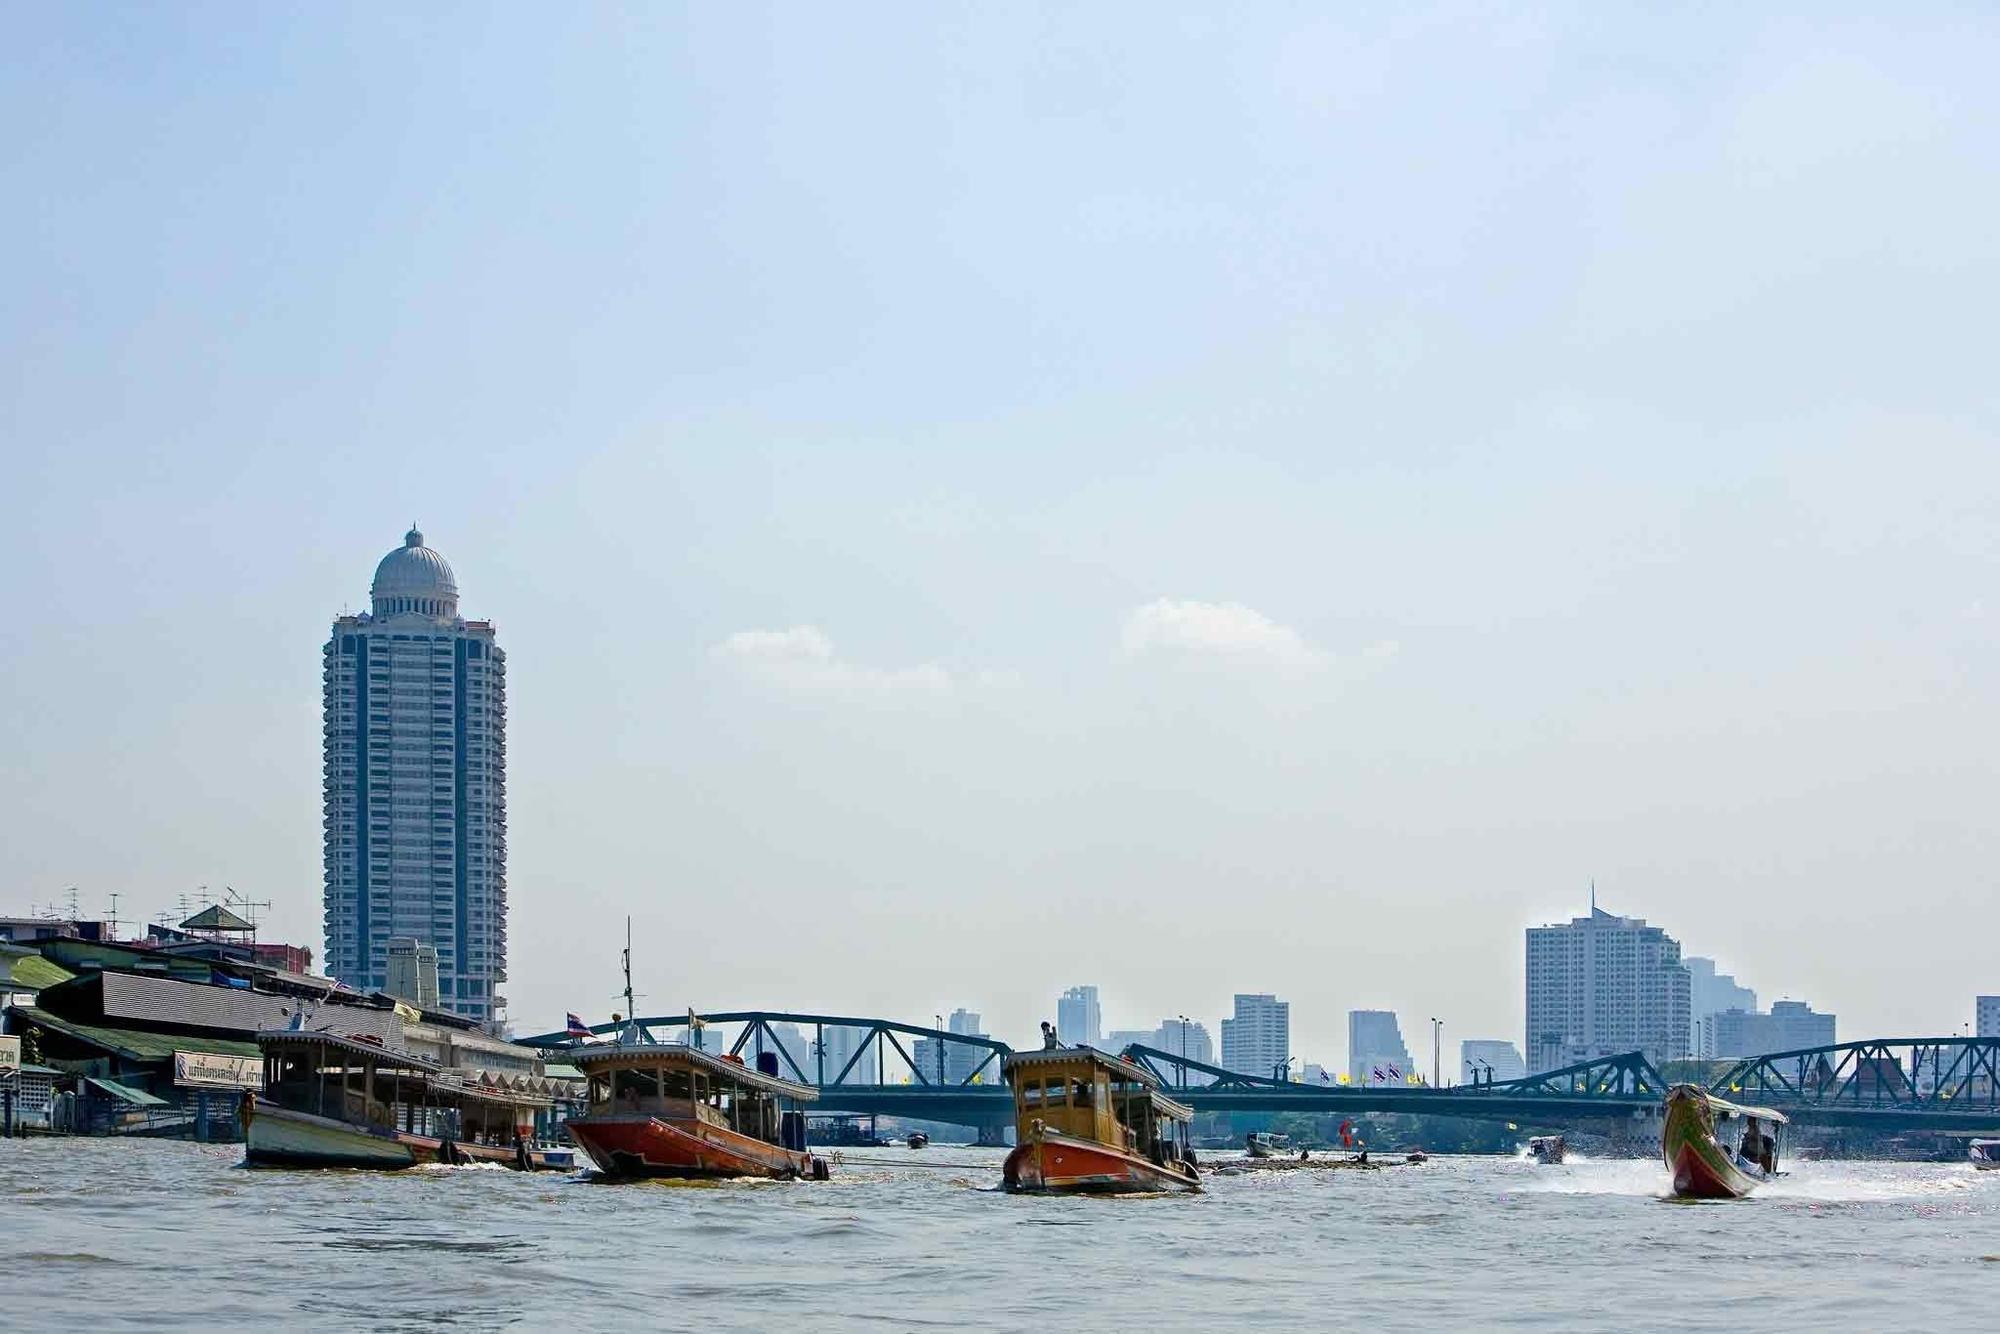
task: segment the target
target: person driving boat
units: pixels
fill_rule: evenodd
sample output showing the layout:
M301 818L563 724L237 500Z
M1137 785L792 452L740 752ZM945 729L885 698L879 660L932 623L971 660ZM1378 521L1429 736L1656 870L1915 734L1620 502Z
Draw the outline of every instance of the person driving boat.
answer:
M1767 1174L1776 1174L1776 1142L1773 1136L1763 1133L1757 1117L1746 1118L1746 1126L1739 1154L1742 1159L1761 1168Z

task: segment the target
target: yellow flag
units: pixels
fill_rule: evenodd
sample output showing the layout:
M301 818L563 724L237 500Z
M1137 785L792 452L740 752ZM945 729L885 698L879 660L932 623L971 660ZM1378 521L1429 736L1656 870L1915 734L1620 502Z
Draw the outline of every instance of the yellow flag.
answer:
M393 1012L407 1023L421 1022L421 1012L415 1007L399 999L394 999L393 1004Z

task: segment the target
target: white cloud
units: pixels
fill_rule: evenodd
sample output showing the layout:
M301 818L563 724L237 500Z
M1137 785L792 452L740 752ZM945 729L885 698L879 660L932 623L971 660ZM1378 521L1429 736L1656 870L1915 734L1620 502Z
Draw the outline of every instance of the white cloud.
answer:
M1126 618L1121 635L1122 650L1127 657L1158 655L1202 657L1293 672L1314 670L1326 664L1329 656L1310 646L1298 632L1242 604L1205 602L1162 598L1133 610Z
M711 650L712 657L765 684L799 692L884 694L903 693L938 695L951 691L952 677L936 663L889 669L859 664L840 659L830 638L817 627L802 625L783 630L745 630L730 635Z

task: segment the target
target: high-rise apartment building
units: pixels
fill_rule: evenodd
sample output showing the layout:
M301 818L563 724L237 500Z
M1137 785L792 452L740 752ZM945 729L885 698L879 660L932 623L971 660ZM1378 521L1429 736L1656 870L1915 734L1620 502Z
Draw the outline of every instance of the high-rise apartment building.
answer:
M1056 1026L1059 1037L1066 1045L1102 1047L1102 1017L1097 986L1092 985L1069 987L1058 1000Z
M1975 1034L1980 1037L2000 1037L2000 996L1992 995L1985 995L1976 997L1975 1006Z
M1360 1084L1400 1083L1416 1071L1402 1035L1394 1012L1383 1010L1354 1010L1349 1012L1348 1071L1350 1081Z
M824 1077L826 1081L850 1084L874 1084L879 1082L878 1049L869 1028L854 1026L830 1026L821 1030L821 1041L824 1045Z
M414 528L376 567L370 612L336 618L324 652L324 911L328 973L357 990L382 990L389 982L389 940L401 936L436 948L439 1008L497 1027L504 1000L497 988L506 976L505 656L497 646L492 623L461 619L453 571Z
M1755 990L1738 984L1733 976L1719 973L1713 959L1691 955L1682 961L1690 976L1690 1054L1705 1057L1711 1055L1702 1045L1704 1021L1710 1017L1733 1009L1751 1013L1758 1009Z
M1286 1068L1289 1062L1289 1003L1278 1000L1273 994L1237 994L1234 998L1234 1015L1221 1021L1221 1067L1240 1073L1271 1076Z
M1589 915L1566 923L1529 928L1526 933L1526 1048L1531 1073L1639 1049L1654 1064L1687 1056L1690 1045L1690 978L1681 962L1679 942L1641 919L1616 916L1593 906Z

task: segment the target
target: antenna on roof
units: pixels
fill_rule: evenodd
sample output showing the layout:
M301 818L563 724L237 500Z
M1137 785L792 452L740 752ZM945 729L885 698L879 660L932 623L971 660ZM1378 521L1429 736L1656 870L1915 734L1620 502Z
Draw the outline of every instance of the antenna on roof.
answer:
M245 895L239 893L229 886L225 886L225 903L233 910L238 910L251 927L251 936L254 944L257 936L257 909L272 909L272 902L252 900Z
M1590 881L1590 905L1591 915L1594 916L1597 911L1594 876Z

